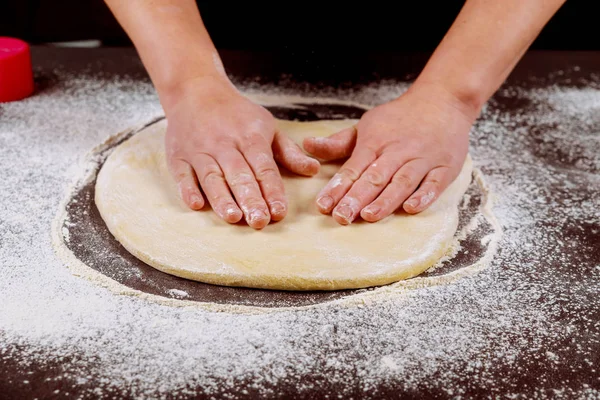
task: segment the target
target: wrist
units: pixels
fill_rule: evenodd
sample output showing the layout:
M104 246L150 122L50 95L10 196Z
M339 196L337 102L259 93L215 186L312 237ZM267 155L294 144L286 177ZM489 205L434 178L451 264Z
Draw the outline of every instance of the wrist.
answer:
M174 82L167 86L163 86L157 89L162 106L167 114L183 99L192 95L199 96L217 101L238 91L225 74L207 74L188 77Z
M429 80L425 78L419 77L410 87L407 93L415 93L420 96L424 96L428 99L441 102L454 108L461 113L473 123L478 117L484 104L487 100L486 96L482 95L482 91L477 88L464 87L451 85L444 82Z

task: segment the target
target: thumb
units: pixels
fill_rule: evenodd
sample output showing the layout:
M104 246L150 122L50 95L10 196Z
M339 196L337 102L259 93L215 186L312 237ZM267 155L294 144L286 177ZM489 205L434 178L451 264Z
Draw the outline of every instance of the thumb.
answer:
M349 157L351 155L356 143L357 132L355 126L345 129L328 137L323 138L319 137L306 138L303 142L303 146L306 151L321 160L328 161Z
M307 176L312 176L318 173L320 168L320 165L318 161L306 155L296 143L284 134L277 132L275 135L272 147L275 161L290 171L297 174Z

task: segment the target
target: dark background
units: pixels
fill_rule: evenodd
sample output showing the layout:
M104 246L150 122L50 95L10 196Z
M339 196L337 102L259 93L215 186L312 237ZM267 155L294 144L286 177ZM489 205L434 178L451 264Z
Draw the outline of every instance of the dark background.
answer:
M459 11L465 1L448 0L444 1L375 1L355 3L349 2L303 1L297 2L197 1L208 29L217 47L221 49L301 52L342 50L365 51L377 50L392 51L432 51L439 42ZM131 46L130 42L102 0L0 0L0 36L12 36L24 39L33 44L96 39L106 46ZM545 28L531 48L549 50L600 50L600 35L598 31L598 15L594 6L595 1L568 0Z

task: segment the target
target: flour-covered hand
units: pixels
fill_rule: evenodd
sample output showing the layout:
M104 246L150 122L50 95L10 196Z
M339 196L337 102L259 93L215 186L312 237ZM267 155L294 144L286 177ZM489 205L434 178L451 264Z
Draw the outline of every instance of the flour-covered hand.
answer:
M191 209L199 210L205 207L205 197L215 212L224 220L230 223L237 223L244 217L249 226L258 229L265 227L271 220L278 221L285 217L288 205L281 176L276 162L295 173L308 176L316 174L319 169L319 162L306 155L292 140L276 130L276 121L270 112L241 95L228 81L202 78L186 84L184 89L179 92L175 101L165 108L168 124L166 139L166 150L169 169L179 186L182 198Z
M309 138L304 141L304 148L313 155L325 161L349 157L337 173L319 194L316 200L318 209L325 214L332 213L334 220L343 225L351 224L359 215L366 221L376 222L390 215L400 208L411 214L419 213L429 207L458 175L468 152L469 131L478 113L462 103L441 87L422 85L414 85L398 99L374 108L365 113L356 126L337 133L324 140Z

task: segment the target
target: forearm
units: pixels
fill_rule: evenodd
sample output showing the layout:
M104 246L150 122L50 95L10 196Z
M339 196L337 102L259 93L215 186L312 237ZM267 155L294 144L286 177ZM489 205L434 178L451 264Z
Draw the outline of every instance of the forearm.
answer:
M443 88L476 113L501 85L544 26L566 0L467 0L459 15L416 81L416 86L431 85Z
M214 77L220 79L227 79L216 50L204 25L194 0L105 0L111 10L134 44L159 94L164 106L172 101L183 82L202 77Z

